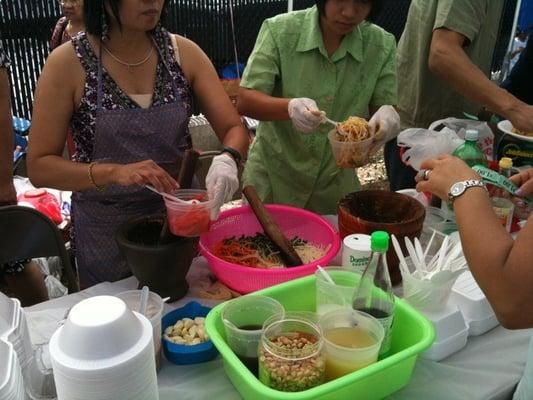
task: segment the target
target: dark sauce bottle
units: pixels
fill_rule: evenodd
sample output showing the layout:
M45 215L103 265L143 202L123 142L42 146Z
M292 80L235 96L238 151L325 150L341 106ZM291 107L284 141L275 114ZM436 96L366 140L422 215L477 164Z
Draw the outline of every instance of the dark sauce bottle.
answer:
M379 353L382 358L390 351L391 341L392 326L394 315L395 300L386 261L386 255L389 244L389 236L387 232L381 231L377 231L371 234L371 245L372 253L368 263L361 277L353 302L353 309L367 313L375 317L380 322L384 329L384 338Z

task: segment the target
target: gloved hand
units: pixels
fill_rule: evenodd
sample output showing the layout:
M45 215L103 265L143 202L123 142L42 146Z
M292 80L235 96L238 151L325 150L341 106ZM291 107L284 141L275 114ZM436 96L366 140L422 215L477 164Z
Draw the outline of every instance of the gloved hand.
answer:
M206 178L206 186L208 193L210 199L214 199L214 203L211 215L211 220L217 220L220 211L220 207L225 203L231 200L233 195L239 187L238 170L237 166L233 158L227 153L223 153L214 157Z
M294 126L298 130L304 133L309 133L315 130L322 122L324 115L318 108L316 103L314 100L307 98L294 98L289 101L288 108L288 112Z
M368 122L370 132L373 138L374 143L371 152L374 153L383 145L390 140L394 139L400 132L400 117L392 105L384 105L379 108L370 119L369 124Z

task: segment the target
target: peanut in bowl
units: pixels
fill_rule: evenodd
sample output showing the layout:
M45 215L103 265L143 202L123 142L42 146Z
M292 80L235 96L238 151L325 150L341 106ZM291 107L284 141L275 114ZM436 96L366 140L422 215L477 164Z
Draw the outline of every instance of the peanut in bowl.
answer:
M204 330L197 325L201 321L203 325L203 320L209 312L211 308L205 307L198 303L193 301L180 308L174 310L166 314L162 319L163 337L163 349L166 359L175 364L190 364L203 362L211 360L217 356L218 352ZM181 320L183 326L177 326ZM175 330L179 332L171 332ZM173 328L172 331L168 328Z

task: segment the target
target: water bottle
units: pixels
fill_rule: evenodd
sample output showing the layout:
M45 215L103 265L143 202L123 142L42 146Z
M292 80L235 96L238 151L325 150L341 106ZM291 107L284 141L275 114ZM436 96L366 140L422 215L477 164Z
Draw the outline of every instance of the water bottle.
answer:
M379 353L381 357L390 350L391 340L391 334L394 315L395 303L395 298L393 292L386 259L386 255L389 245L389 236L387 232L381 231L377 231L371 234L371 248L372 252L369 260L363 273L353 301L353 308L360 311L368 313L378 319L382 325L385 333L383 342Z
M475 165L481 165L486 167L488 164L486 156L478 146L477 144L478 136L478 130L467 130L465 137L465 142L454 151L453 155L463 160L467 164L471 167Z

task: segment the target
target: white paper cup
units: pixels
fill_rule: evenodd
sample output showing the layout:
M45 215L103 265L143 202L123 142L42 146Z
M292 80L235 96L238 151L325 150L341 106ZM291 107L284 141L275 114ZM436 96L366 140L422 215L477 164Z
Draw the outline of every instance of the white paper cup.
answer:
M343 241L342 254L342 266L353 270L361 274L364 270L369 260L371 253L370 236L363 234L353 234L345 237Z

